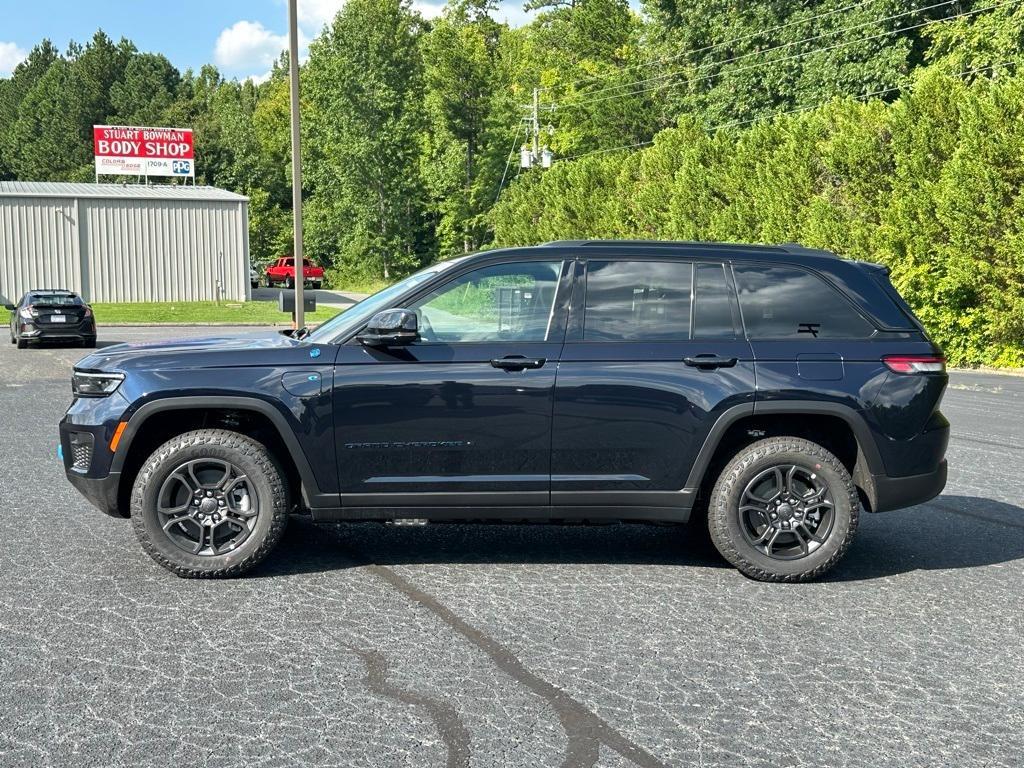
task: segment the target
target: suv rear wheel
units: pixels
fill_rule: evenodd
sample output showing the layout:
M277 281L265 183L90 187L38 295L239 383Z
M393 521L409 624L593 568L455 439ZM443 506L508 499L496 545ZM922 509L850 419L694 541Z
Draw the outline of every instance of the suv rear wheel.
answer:
M811 580L825 573L843 556L855 533L859 515L859 500L849 472L834 455L818 444L797 437L778 437L758 441L742 449L723 470L710 497L708 524L712 540L722 556L749 577L763 581L792 582Z
M228 430L206 429L181 434L164 443L150 456L138 474L132 491L131 512L134 529L143 549L158 563L181 577L202 578L238 576L264 559L280 538L288 520L288 496L283 471L265 446L249 437Z

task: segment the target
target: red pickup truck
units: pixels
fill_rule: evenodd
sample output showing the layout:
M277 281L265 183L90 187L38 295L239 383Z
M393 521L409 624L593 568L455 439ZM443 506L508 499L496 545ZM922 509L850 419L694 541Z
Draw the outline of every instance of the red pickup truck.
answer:
M296 279L295 262L294 257L283 257L278 259L266 269L266 279L268 287L272 287L277 284L283 284L289 288L294 288ZM321 287L324 277L324 271L322 267L313 265L306 261L303 266L304 284L316 289Z

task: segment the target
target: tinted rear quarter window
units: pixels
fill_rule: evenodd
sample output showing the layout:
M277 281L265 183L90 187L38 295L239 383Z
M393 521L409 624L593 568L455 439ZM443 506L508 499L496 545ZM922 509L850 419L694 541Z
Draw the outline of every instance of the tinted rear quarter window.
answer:
M734 269L743 317L748 336L753 339L866 339L874 333L874 326L863 317L839 291L816 275L796 267L765 265L736 265Z
M739 324L732 290L727 281L724 264L699 263L695 268L696 283L694 292L693 335L694 339L711 338L735 338L739 333Z

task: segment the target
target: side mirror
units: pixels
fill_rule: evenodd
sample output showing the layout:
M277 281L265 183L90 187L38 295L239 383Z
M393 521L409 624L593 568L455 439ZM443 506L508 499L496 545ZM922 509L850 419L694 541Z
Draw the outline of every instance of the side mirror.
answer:
M418 326L418 317L414 311L405 309L392 309L377 313L370 319L366 327L356 338L361 344L371 347L377 347L400 346L409 344L419 339Z
M8 303L4 305L4 306L7 311L12 312L16 311L16 306L12 304Z
M289 328L285 328L278 331L279 334L288 337L292 337L296 329Z

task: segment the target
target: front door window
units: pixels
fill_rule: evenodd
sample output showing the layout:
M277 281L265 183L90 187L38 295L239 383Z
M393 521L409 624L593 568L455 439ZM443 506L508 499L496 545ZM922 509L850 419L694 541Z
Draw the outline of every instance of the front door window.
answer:
M552 313L561 270L561 262L550 262L526 262L495 265L473 271L459 277L427 295L411 306L418 314L421 341L427 343L474 343L504 341L527 342L547 341L551 330Z

